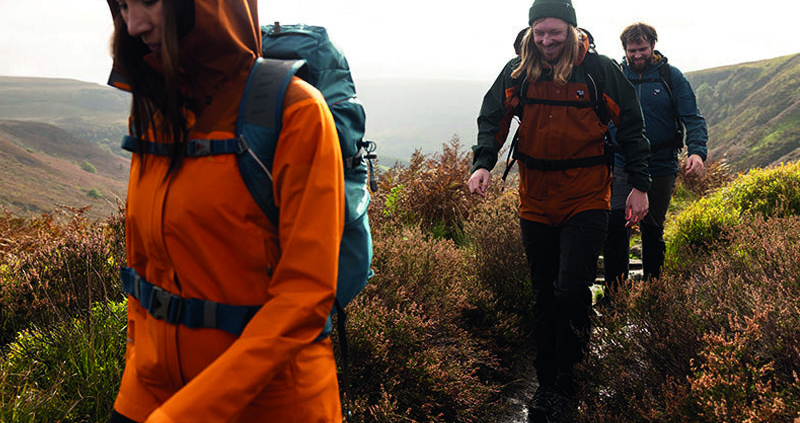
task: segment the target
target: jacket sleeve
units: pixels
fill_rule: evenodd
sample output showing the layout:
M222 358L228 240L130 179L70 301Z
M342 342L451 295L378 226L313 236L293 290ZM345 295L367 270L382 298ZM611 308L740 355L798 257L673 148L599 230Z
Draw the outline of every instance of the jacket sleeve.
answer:
M625 158L624 172L628 175L628 183L633 187L645 192L649 190L651 180L648 168L648 163L651 155L649 142L645 136L643 113L634 88L614 61L604 56L600 56L600 63L603 68L605 77L604 88L605 101L611 118L616 128L615 136L617 144Z
M678 116L686 126L686 143L688 150L688 155L698 155L705 161L707 158L707 151L708 131L706 122L698 107L695 94L688 80L681 71L673 66L670 66L673 96L676 100L676 109Z
M187 422L192 421L229 422L245 408L303 348L312 343L322 330L335 296L339 248L344 224L344 190L342 158L333 118L321 94L296 77L291 84L284 103L283 124L276 151L273 173L276 203L282 209L279 227L281 255L268 289L268 300L250 321L239 338L210 365L148 417L147 422ZM297 97L299 90L299 100L292 102L289 97Z
M507 63L484 97L477 122L478 126L477 144L472 147L473 153L473 165L472 172L480 168L492 170L497 162L498 154L507 137L512 116L508 109L509 106L506 101L506 91L515 87L511 77L512 70L519 64L519 58L514 58Z

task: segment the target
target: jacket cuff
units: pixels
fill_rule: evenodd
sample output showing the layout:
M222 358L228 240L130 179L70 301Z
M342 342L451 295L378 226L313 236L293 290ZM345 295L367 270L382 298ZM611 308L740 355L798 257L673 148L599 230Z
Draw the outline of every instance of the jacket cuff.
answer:
M472 173L481 168L487 169L489 172L493 169L497 161L497 156L493 157L485 151L473 158L473 166L471 172Z
M630 186L644 192L648 192L651 185L651 179L648 177L633 177L629 174L628 182Z
M145 421L145 423L175 423L175 421L168 416L161 408L157 408L149 415Z

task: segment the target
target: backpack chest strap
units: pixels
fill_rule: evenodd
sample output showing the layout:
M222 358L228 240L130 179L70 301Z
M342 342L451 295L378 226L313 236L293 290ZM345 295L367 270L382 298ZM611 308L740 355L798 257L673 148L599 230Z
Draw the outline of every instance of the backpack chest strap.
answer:
M199 157L228 154L241 154L246 151L247 147L243 137L238 138L224 139L195 139L189 140L186 144L186 157ZM121 147L129 152L160 156L169 156L173 145L169 143L153 142L146 142L140 145L136 137L128 136L124 136Z
M580 108L591 108L595 107L595 103L590 101L578 101L560 100L542 99L527 97L522 97L521 102L525 105L531 105L535 104L555 106L571 107Z

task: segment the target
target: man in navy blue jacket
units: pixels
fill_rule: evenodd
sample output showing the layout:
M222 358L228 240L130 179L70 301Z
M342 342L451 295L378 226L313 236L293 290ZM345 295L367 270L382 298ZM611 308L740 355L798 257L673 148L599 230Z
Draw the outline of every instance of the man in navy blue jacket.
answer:
M664 263L665 243L663 239L664 221L673 191L678 171L678 154L685 142L688 152L686 163L686 175L702 174L707 156L707 145L708 136L706 123L698 108L692 87L681 71L667 63L667 58L655 49L657 34L655 28L643 23L636 23L626 28L620 36L625 53L621 68L636 89L644 116L646 132L652 154L649 164L649 171L652 177L652 184L648 194L650 208L648 213L639 225L642 238L642 259L645 279L659 277ZM626 197L631 190L623 170L626 161L622 155L616 154L612 187L611 212L604 251L604 266L606 287L613 290L620 282L628 277L630 228L626 225L625 206ZM612 140L615 130L611 128Z

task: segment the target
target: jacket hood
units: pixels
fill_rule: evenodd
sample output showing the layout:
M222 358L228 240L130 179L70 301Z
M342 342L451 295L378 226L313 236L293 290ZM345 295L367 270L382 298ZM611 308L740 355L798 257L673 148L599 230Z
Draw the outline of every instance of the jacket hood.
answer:
M573 66L579 66L583 61L586 55L589 50L591 45L591 41L590 37L586 32L579 28L578 27L578 32L580 36L579 43L579 51L574 63L573 62Z
M194 16L178 16L180 85L186 90L185 94L194 100L220 96L230 84L245 81L254 62L261 50L261 39L257 13L257 0L160 0L164 2L177 1L179 14ZM160 70L160 57L154 53L148 53L142 58L157 70ZM117 0L107 0L113 17L116 19L120 12ZM113 75L110 84L123 88L125 84L116 84ZM119 73L120 69L115 60L114 71ZM127 75L116 75L123 78Z

